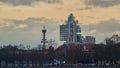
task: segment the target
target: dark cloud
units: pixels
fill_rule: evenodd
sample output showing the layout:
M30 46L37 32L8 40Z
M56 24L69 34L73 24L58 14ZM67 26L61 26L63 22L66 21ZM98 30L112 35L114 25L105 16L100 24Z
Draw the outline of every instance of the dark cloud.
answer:
M104 33L112 33L116 31L120 31L120 22L114 19L109 19L111 20L104 21L100 21L99 24L94 24L86 25L82 25L82 30L85 31L90 31L95 29L97 32Z
M25 5L29 6L33 5L35 3L42 2L50 4L58 3L62 3L62 1L60 0L0 0L1 3L3 3L14 6L18 6L22 5L27 6Z
M120 0L85 0L85 4L94 6L95 7L109 7L117 5L120 5Z
M37 29L35 30L37 30L43 27L44 25L50 27L50 26L54 26L57 25L58 22L51 19L48 19L43 17L41 18L28 18L24 20L18 20L10 19L6 19L3 21L11 23L13 25L4 27L4 29L9 30L13 30L14 28L15 27L16 27L21 24L26 24L28 27L24 29L19 29L22 30L28 30L26 31L31 30ZM51 27L51 30L54 30L55 28L56 27Z

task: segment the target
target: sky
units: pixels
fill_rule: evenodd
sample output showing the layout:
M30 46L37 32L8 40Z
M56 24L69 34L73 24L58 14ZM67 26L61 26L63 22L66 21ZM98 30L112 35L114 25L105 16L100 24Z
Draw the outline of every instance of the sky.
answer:
M87 36L88 35L96 37L96 42L98 43L102 43L106 37L109 37L113 35L113 34L117 34L120 35L120 0L0 0L0 45L15 44L13 45L21 44L35 46L42 43L40 43L40 42L42 38L42 34L41 29L45 26L47 30L46 38L49 40L50 39L55 39L59 46L62 42L60 42L59 37L59 25L64 24L67 19L69 14L72 13L74 14L76 20L78 20L81 27L82 32L81 32L83 36Z

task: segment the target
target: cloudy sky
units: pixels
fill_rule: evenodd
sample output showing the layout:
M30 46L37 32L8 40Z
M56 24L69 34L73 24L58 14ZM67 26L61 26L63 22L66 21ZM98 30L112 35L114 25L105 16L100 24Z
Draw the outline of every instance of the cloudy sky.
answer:
M35 46L40 43L42 36L41 30L44 25L45 25L48 31L47 32L47 38L50 39L55 39L59 44L61 43L59 40L59 25L65 23L65 21L70 13L73 13L75 17L76 20L78 20L80 25L82 29L82 36L91 35L96 37L97 44L103 42L105 37L108 37L112 35L113 34L119 34L120 36L120 0L0 0L0 45L13 44L20 44Z

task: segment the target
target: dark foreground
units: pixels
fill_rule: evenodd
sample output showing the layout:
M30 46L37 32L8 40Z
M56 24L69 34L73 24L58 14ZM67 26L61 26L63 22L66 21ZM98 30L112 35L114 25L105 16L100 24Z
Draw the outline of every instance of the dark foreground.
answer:
M86 66L82 67L79 66L75 67L0 67L1 68L120 68L119 66L115 66L107 67L97 67L99 66L90 67Z

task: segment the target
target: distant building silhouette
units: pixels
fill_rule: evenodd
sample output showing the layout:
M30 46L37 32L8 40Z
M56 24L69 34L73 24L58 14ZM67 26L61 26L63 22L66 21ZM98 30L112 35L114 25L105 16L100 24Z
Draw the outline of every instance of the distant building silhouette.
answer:
M82 38L81 33L80 35L81 29L79 25L78 26L78 21L76 20L75 19L74 15L71 13L68 18L68 19L65 24L60 25L60 40L62 41L66 41L66 43L82 43ZM78 33L79 33L79 34L78 35Z
M84 38L81 33L81 28L78 24L78 20L75 20L75 18L73 14L71 13L68 17L68 19L65 24L60 25L60 41L65 41L65 44L72 44L70 43L74 44L72 43L77 44L84 44L95 43L95 38L92 36L87 36Z

